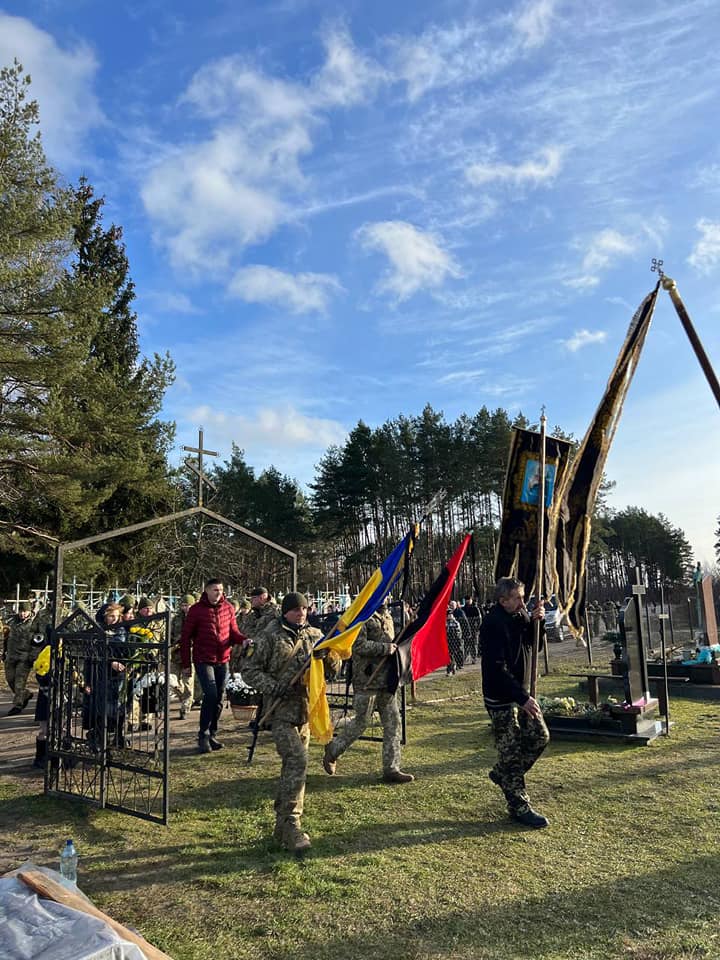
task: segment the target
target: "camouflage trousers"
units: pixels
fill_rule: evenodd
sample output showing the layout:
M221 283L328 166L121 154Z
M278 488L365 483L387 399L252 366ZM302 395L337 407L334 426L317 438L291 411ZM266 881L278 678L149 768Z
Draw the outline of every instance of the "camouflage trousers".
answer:
M523 813L530 805L524 775L533 765L545 749L550 739L548 730L543 718L537 719L531 717L516 705L489 711L498 757L497 761L490 773L493 780L503 791L509 810L513 813Z
M194 667L191 667L191 677L187 678L183 676L182 665L180 661L173 659L170 660L169 672L177 678L177 686L175 692L179 700L182 702L190 701L193 697L193 685L195 681L195 672Z
M345 725L340 730L328 746L327 752L330 759L335 760L345 752L351 744L361 736L371 721L373 710L377 708L383 729L382 762L384 775L401 769L401 717L396 694L385 691L361 691L354 691L353 701L354 717Z
M308 724L296 725L273 718L271 733L276 747L282 762L280 778L274 806L278 822L290 817L300 818L303 812L310 732Z
M25 704L27 680L31 670L31 662L25 657L16 657L9 653L5 665L5 674L8 685L14 694L13 703L14 707L24 707Z

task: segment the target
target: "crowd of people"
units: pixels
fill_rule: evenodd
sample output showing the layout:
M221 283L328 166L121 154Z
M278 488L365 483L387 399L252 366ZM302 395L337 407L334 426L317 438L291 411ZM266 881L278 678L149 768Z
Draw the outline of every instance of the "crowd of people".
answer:
M275 801L275 838L292 852L303 852L312 844L302 825L309 742L308 689L302 678L313 656L321 655L327 680L337 677L342 663L334 651L314 649L341 611L329 608L319 614L312 600L297 591L286 594L278 606L267 587L257 586L244 602L227 599L221 579L208 579L200 597L184 595L173 618L169 646L171 688L184 718L193 705L199 705L197 740L201 755L223 749L218 730L229 671L240 671L247 684L264 697L263 713L282 763ZM451 602L446 615L451 674L480 659L485 700L499 756L488 777L503 792L511 818L529 827L545 827L547 820L531 808L524 777L549 741L539 705L530 694L530 655L533 639L532 618L543 623L543 604L527 613L522 584L507 577L497 583L493 604L482 607L471 597ZM134 649L162 640L163 619L153 616L160 610L149 599L127 596L117 599L111 595L95 614L107 647L100 667L89 663L83 676L83 728L90 743L105 735L107 743L122 749L128 731L143 725L155 706L138 696ZM382 779L389 784L410 784L416 779L401 766L401 725L397 691L388 690L388 661L395 654L398 627L415 613L406 604L397 623L387 602L367 620L353 645L350 676L353 687L353 716L337 728L324 750L322 765L328 775L335 776L339 760L363 733L377 710L382 727ZM41 725L35 764L44 766L48 715L49 615L46 607L34 615L28 604L21 604L6 645L6 678L14 694L10 716L23 712L32 696L26 685L33 665L39 685L36 718Z

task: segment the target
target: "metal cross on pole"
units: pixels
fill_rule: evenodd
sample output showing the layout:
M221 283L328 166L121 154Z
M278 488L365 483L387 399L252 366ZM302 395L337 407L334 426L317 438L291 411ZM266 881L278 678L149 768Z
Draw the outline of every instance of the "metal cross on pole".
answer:
M203 507L203 484L206 484L215 491L216 487L203 471L203 456L207 456L218 457L219 453L204 448L203 442L204 438L204 431L200 426L198 446L195 448L188 446L181 447L184 451L197 454L197 466L192 462L191 458L185 458L185 464L198 478L198 506Z

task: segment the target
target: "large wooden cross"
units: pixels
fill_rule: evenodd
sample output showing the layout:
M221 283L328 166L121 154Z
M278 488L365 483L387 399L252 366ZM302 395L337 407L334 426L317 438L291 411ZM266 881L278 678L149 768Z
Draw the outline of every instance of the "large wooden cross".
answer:
M185 458L185 464L198 478L198 506L203 506L203 484L205 483L215 491L216 487L203 471L203 456L208 456L217 457L220 453L204 448L204 431L200 426L198 446L195 448L187 446L181 447L184 451L197 454L197 466L192 462L191 458Z

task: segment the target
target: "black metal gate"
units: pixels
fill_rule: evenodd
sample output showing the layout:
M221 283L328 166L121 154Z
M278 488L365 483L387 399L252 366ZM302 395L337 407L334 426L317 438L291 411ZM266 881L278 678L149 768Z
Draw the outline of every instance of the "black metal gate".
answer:
M171 620L169 612L103 628L79 608L59 624L52 634L50 709L45 787L46 794L83 801L156 822L168 823L168 733L170 682L168 654Z

